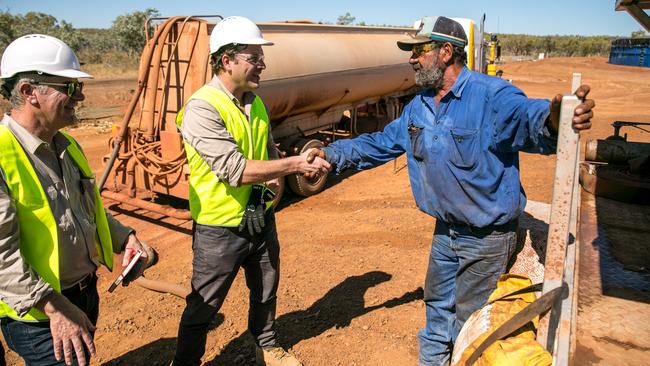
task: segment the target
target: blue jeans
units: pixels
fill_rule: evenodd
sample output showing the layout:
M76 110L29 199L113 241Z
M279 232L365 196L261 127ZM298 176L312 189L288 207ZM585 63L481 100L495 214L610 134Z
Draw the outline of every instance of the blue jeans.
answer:
M26 366L61 366L65 365L64 357L59 361L56 360L53 350L53 344L49 321L35 322L26 322L15 320L7 317L2 319L1 324L3 334L9 348L16 352L25 362ZM96 276L93 276L88 285L82 290L75 288L62 291L62 294L76 306L85 313L93 324L96 324L99 311L99 299L96 287ZM86 349L86 359L89 363L90 355ZM77 366L76 357L73 357L72 365Z
M482 307L496 287L499 276L505 272L509 259L515 250L517 221L501 226L478 229L465 226L448 225L439 220L436 224L424 289L424 298L426 313L426 325L418 334L419 342L419 364L425 366L443 366L449 364L454 342L462 326L472 313Z

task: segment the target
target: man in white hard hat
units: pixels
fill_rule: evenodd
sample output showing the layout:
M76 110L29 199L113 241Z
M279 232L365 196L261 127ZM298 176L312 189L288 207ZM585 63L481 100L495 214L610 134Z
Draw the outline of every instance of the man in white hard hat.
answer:
M80 70L80 65L73 51L65 43L54 37L34 34L18 38L5 49L0 66L0 76L3 80L1 94L12 103L10 112L4 116L0 125L0 265L0 312L2 331L9 347L21 356L28 365L86 365L96 350L93 341L99 302L96 286L96 271L101 264L111 269L114 253L124 252L122 267L126 265L137 251L144 248L131 229L121 225L104 210L91 168L74 138L58 130L76 123L75 106L84 99L80 79L93 77ZM132 280L141 274L143 266L139 266L127 280Z
M250 292L249 330L256 342L256 361L262 365L302 365L299 361L279 346L274 325L279 274L279 247L271 198L278 185L278 178L288 174L299 173L319 174L328 172L329 164L320 159L307 164L306 155L278 159L271 133L270 121L264 104L252 91L259 87L261 72L266 68L262 46L273 45L263 37L260 30L250 19L234 16L225 18L216 25L210 37L211 63L214 77L193 95L178 115L177 123L183 136L190 172L190 209L194 221L192 291L186 300L187 304L180 321L177 344L173 366L199 365L204 352L209 324L221 306L240 268L243 267Z

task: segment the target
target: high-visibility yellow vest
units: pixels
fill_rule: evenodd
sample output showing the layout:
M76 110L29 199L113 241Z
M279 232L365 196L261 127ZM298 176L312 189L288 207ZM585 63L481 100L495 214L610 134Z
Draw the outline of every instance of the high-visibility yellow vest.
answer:
M239 226L251 192L251 185L243 185L235 187L219 180L208 165L192 146L185 141L184 145L190 170L189 189L189 197L191 216L199 224L233 227ZM250 123L242 112L230 99L227 94L211 86L205 85L193 94L190 99L198 99L206 101L217 110L224 122L226 128L233 137L245 158L249 160L268 160L268 150L267 146L269 129L269 119L264 106L260 98L256 96L252 104L250 115ZM176 119L177 126L181 127L184 110L184 106L179 112ZM269 201L267 208L272 205Z
M25 261L57 292L61 292L59 265L59 247L57 225L46 195L35 171L21 145L7 126L0 126L0 165L5 175L6 185L15 204L20 227L20 251ZM113 248L106 215L98 189L95 186L95 219L99 242L96 243L100 262L112 270L113 258ZM74 139L69 135L62 133L70 142L67 151L72 159L79 168L84 177L93 178L93 173L85 157ZM0 317L8 316L22 321L36 321L47 320L47 316L34 307L23 317L18 316L16 312L5 303L0 302Z

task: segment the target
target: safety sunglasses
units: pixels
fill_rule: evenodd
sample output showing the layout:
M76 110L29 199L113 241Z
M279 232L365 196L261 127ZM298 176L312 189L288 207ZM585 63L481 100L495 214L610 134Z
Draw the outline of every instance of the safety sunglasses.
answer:
M64 87L68 97L72 97L78 90L81 94L83 87L83 82L73 81L68 82L64 83L59 83L39 81L31 80L31 84L41 85L61 87Z
M426 53L434 50L440 48L443 44L431 42L430 43L418 44L414 45L412 49L413 57L416 58Z
M264 63L264 55L254 54L236 54L236 56L243 56L239 58L253 65L258 66L262 66Z

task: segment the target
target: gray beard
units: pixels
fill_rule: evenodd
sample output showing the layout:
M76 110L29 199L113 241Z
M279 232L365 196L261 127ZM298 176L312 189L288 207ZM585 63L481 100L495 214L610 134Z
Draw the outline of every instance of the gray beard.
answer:
M434 65L431 69L425 69L421 68L415 71L415 81L416 85L426 88L432 88L438 90L442 88L443 84L443 79L444 73L442 69Z

